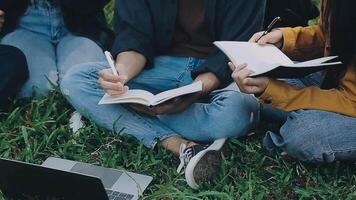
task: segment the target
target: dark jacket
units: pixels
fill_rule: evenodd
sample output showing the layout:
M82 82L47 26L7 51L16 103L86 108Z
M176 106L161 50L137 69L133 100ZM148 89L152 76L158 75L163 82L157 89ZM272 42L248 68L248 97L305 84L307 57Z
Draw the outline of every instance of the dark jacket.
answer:
M0 61L1 65L0 70L0 110L4 108L8 105L10 97L14 97L20 90L22 86L28 78L28 74L27 63L25 56L20 50L14 47L5 45L0 45Z
M114 35L110 28L108 27L103 11L104 6L108 3L108 0L58 0L60 4L62 11L65 23L68 30L75 35L86 37L96 42L100 46L104 49L108 49L111 48L114 39ZM30 0L0 0L0 9L5 11L6 15L5 24L2 33L4 35L16 29L20 18L24 13L29 5Z
M116 39L114 43L112 51L114 55L122 52L131 50L136 51L144 55L148 59L147 67L152 67L154 56L163 55L171 48L176 25L176 20L178 5L178 0L116 0L115 25ZM266 4L265 0L205 0L206 14L206 20L214 40L229 40L246 41L256 32L262 30L264 14ZM231 70L227 67L228 58L220 51L216 48L206 61L206 62L193 72L193 77L205 72L212 72L220 79L222 87L231 82Z

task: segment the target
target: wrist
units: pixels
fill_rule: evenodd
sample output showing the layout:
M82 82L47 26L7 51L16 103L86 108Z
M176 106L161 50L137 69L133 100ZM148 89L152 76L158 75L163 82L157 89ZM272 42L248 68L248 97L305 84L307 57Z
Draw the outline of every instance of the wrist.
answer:
M131 81L131 79L128 73L127 72L126 67L125 65L120 63L116 63L115 66L116 69L119 75L120 76L125 78L126 79L124 83L126 84L130 79Z
M220 82L216 75L210 72L207 73L198 75L195 81L202 81L203 83L203 88L202 95L204 95L208 94L212 91L217 89L220 85Z

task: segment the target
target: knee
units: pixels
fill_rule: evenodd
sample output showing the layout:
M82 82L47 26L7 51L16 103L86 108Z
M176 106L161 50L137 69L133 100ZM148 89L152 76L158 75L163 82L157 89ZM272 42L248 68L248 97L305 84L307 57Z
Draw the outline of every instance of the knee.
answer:
M242 136L246 134L252 127L258 116L259 105L256 99L252 96L233 91L223 92L218 98L214 100L211 106L215 108L211 114L216 117L211 118L210 124L214 126L210 126L208 132L212 139L229 138L237 138Z
M85 79L88 79L90 75L91 76L97 76L98 72L97 66L99 66L95 63L83 63L85 64L80 64L76 65L69 69L67 73L63 76L61 83L61 88L72 87L76 87L78 82L85 82Z
M298 116L287 120L285 125L281 129L281 135L283 139L282 149L285 150L288 155L297 159L305 162L316 163L329 163L335 161L335 156L330 146L327 138L321 132L321 127L312 123L311 119L306 116Z
M77 96L77 94L79 94L83 92L86 88L91 87L94 89L98 87L98 85L97 81L99 77L98 74L103 63L83 63L85 64L80 64L76 65L70 69L68 71L63 77L60 84L60 89L64 96L69 97Z

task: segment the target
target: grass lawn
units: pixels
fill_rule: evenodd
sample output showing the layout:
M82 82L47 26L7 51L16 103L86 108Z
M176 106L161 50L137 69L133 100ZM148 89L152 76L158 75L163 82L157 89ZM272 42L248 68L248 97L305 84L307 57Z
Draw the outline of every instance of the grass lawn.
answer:
M116 136L112 133L97 127L94 123L88 122L85 128L76 133L71 132L68 121L73 109L57 90L44 99L27 102L14 102L10 113L0 113L0 156L13 159L39 164L48 157L52 156L81 161L103 166L115 168L123 168L128 170L153 176L154 180L141 199L249 199L265 199L269 200L280 199L356 199L356 164L339 163L323 166L308 165L293 160L280 157L268 157L264 154L260 144L264 132L239 140L230 140L223 152L223 163L219 177L210 185L203 186L200 191L193 191L186 184L183 176L175 172L178 162L172 155L162 149L154 150L149 150L135 140Z

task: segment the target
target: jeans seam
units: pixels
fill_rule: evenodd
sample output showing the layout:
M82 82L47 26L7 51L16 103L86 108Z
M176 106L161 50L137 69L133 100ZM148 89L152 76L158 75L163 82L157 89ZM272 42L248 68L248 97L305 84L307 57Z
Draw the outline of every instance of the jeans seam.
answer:
M161 138L167 137L166 138L170 135L174 135L174 133L167 134L163 132L160 132L156 130L151 126L149 122L148 122L143 118L136 112L129 108L125 108L132 112L134 117L135 117L139 120L143 122L144 125L148 128L155 134L155 138L153 142L151 142L151 146L152 144L154 147L157 142L156 140L158 139L161 140ZM159 137L157 137L163 134L168 136Z
M176 83L178 87L180 83L181 83L184 76L184 74L185 74L192 71L192 69L195 64L195 58L189 57L188 60L188 62L186 66L185 67L184 71L177 76L177 78Z

